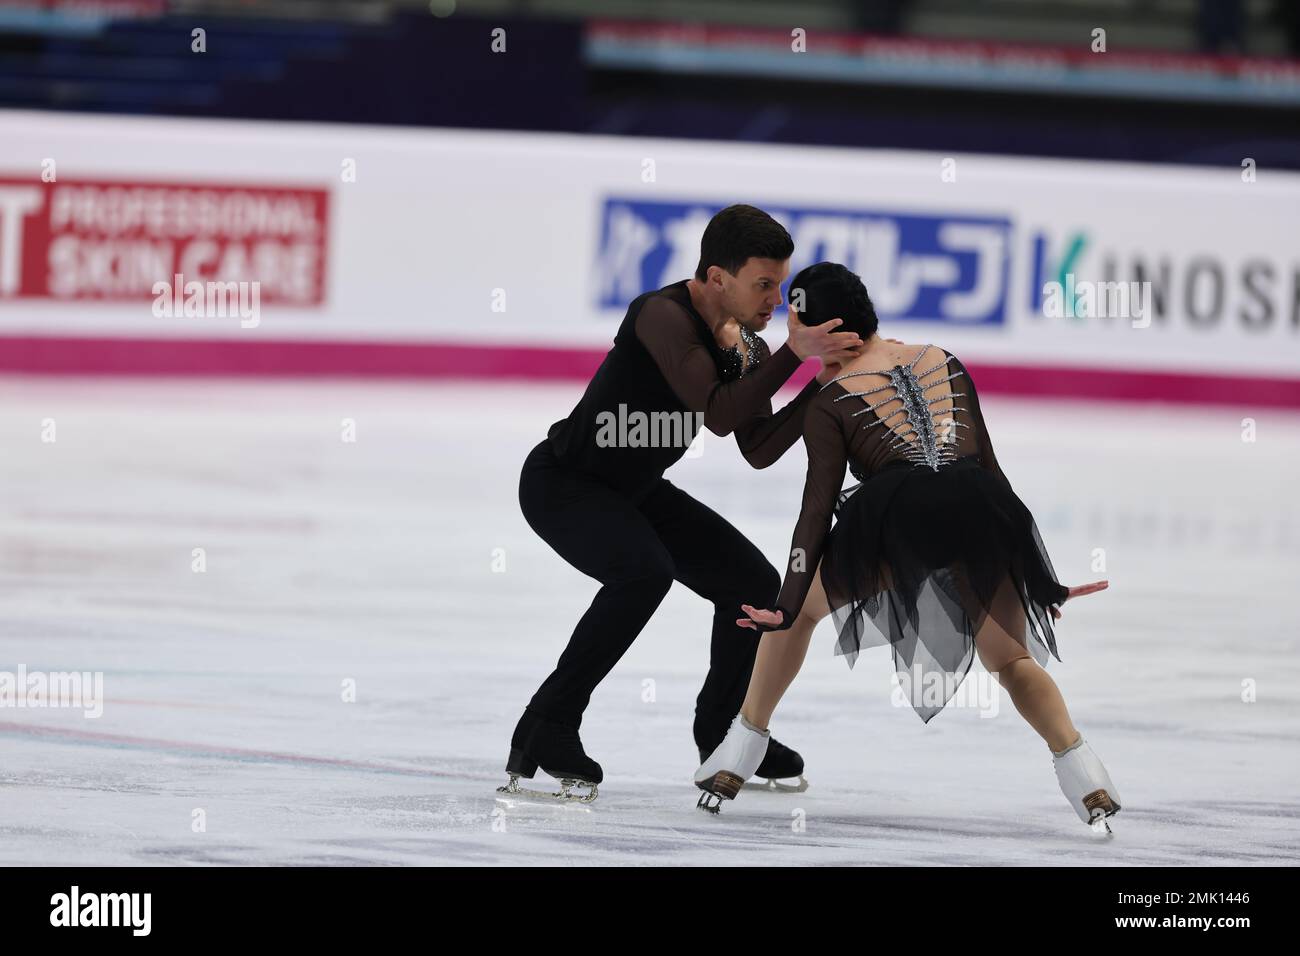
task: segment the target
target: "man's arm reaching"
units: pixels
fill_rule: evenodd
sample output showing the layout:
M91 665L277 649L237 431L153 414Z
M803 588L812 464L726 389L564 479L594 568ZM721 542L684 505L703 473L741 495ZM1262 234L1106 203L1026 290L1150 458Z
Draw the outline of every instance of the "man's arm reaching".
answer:
M771 398L802 362L787 343L748 374L732 382L721 383L713 358L692 317L678 304L662 297L653 297L645 304L636 320L635 330L638 338L651 355L673 391L689 410L703 413L705 427L723 437L758 416L771 416Z

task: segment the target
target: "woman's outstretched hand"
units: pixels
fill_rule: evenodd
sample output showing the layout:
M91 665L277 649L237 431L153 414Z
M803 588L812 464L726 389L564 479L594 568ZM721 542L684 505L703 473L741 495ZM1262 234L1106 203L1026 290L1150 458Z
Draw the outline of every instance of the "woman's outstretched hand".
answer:
M1069 588L1067 596L1062 603L1072 598L1097 592L1108 588L1109 580L1100 580L1090 584ZM1059 619L1062 615L1058 607L1054 605L1050 609L1055 619Z
M757 630L759 624L777 630L783 622L783 615L781 611L771 611L752 607L748 605L741 605L742 609L749 617L736 620L739 626Z

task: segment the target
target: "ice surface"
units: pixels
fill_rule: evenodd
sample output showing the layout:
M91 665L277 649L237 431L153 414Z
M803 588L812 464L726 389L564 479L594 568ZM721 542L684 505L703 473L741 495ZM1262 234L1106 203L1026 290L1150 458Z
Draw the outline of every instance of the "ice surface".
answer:
M952 704L929 725L891 701L889 653L876 648L850 672L823 623L804 669L772 723L775 735L804 754L812 787L803 795L744 793L715 819L695 809L692 707L707 662L709 606L679 585L595 697L583 723L584 742L607 776L591 807L498 801L512 725L596 590L533 535L518 511L516 488L523 456L576 400L578 385L0 379L0 670L104 672L103 716L67 709L0 707L0 864L1113 864L1294 863L1300 856L1299 508L1300 418L1272 410L1101 406L985 398L986 414L1003 468L1035 514L1059 574L1068 585L1108 577L1110 590L1067 606L1058 632L1063 663L1051 665L1078 725L1105 761L1125 803L1112 842L1096 840L1059 794L1048 751L1002 694L996 716ZM668 477L732 520L780 566L801 494L802 448L764 472L749 470L730 441L710 437L700 458L683 460ZM1255 419L1256 441L1242 440L1245 417ZM204 548L205 572L193 572L194 548ZM1094 549L1104 549L1105 572L1093 573ZM1243 702L1243 681L1254 681L1256 702Z

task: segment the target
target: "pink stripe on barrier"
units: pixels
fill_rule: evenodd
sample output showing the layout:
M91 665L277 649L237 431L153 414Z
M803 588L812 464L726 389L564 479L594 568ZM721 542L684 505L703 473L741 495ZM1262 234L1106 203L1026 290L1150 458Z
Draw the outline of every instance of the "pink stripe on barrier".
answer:
M379 343L36 337L0 337L0 372L66 375L266 376L494 379L584 381L597 369L606 351L601 349L450 343ZM1076 398L1112 401L1161 401L1255 407L1300 408L1300 378L1239 376L1162 370L1010 365L968 362L982 393L1048 398ZM816 364L809 361L791 378L790 386L801 387L815 374Z
M0 337L0 372L60 374L263 376L466 377L471 378L588 379L601 362L604 352L591 349L420 343L380 343L265 340L261 341L45 337Z

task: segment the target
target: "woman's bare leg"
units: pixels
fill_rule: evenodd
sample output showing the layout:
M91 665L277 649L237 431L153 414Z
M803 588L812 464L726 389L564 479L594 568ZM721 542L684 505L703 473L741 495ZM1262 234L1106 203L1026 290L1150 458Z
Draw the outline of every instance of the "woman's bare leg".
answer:
M1053 752L1063 751L1079 739L1079 734L1072 722L1061 692L1053 679L1027 652L1023 642L1025 622L1024 611L1008 577L994 598L1004 612L998 615L1004 619L1020 621L1020 641L1012 637L990 613L976 636L977 649L984 668L994 675L1011 698L1016 709L1035 731L1039 733Z
M746 697L741 709L742 716L755 726L766 730L775 708L801 667L815 626L830 613L822 581L819 567L803 606L792 625L787 630L766 632L762 636Z
M1024 657L1010 662L996 675L999 682L1007 691L1019 713L1043 738L1053 753L1059 753L1078 741L1080 735L1072 722L1060 690L1050 675L1030 657Z

